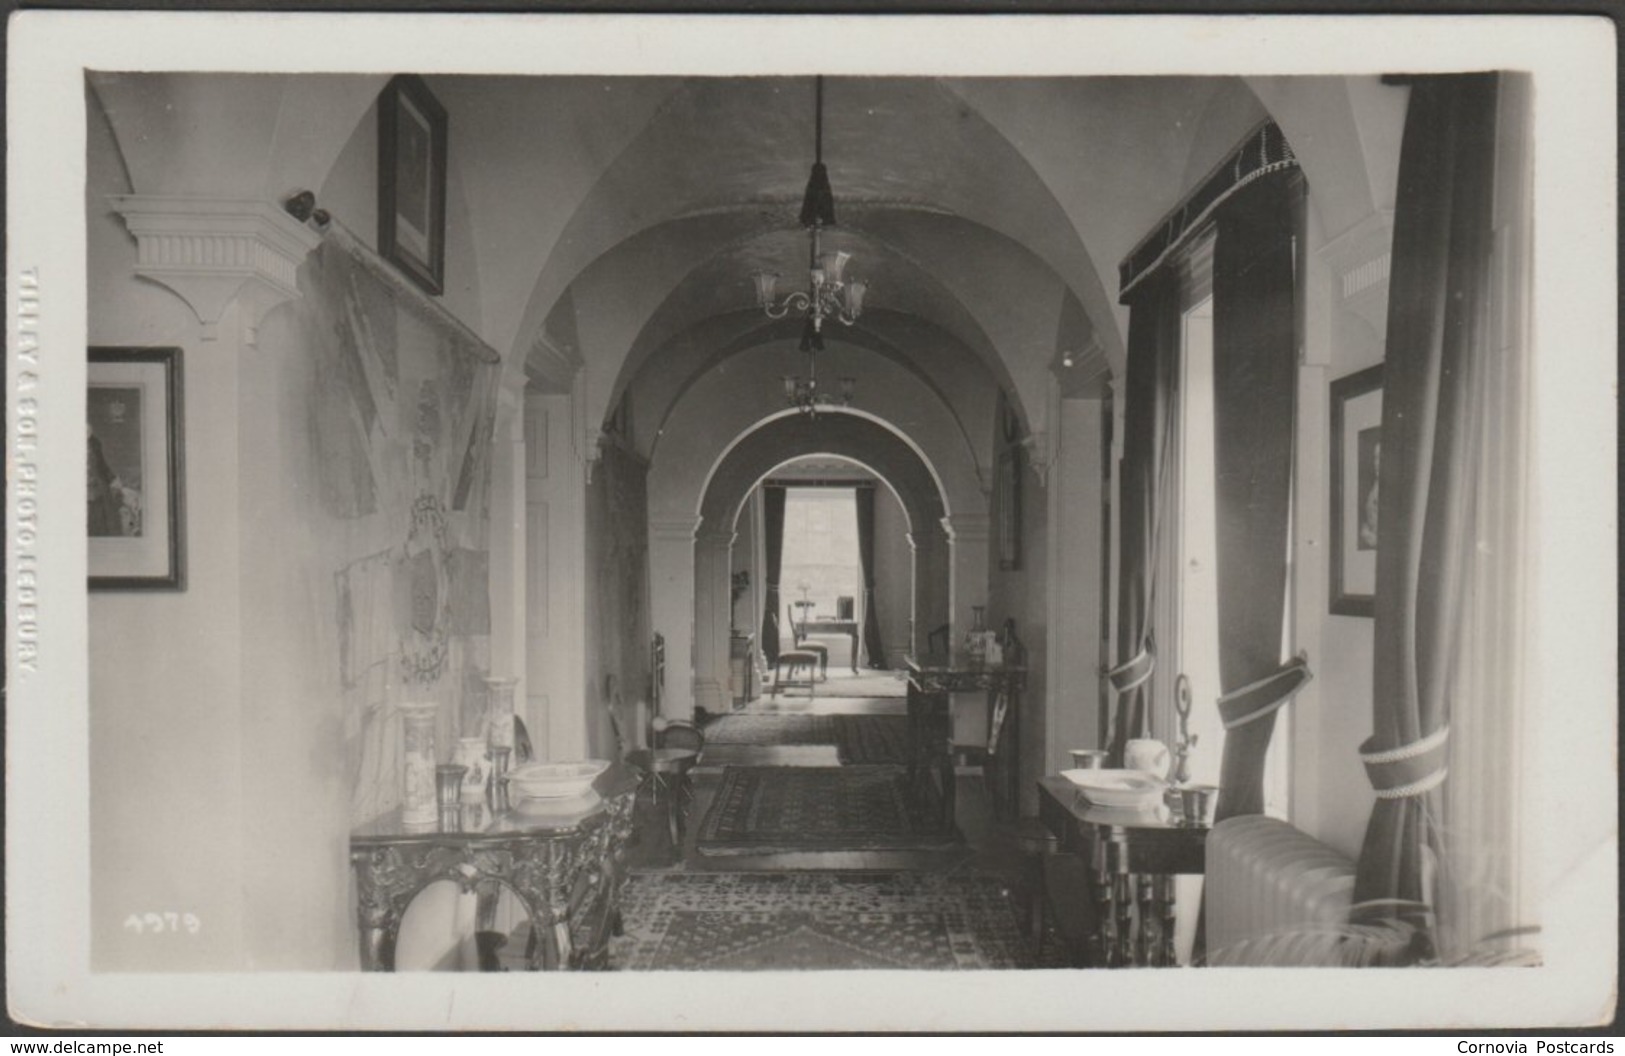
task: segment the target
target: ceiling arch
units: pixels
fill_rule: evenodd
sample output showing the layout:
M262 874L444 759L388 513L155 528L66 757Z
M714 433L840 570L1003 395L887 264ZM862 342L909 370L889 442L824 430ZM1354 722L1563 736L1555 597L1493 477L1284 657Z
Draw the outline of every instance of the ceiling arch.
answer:
M975 448L948 410L904 370L890 363L872 364L859 390L859 407L823 410L816 421L783 405L778 381L785 367L798 361L794 346L761 346L733 360L736 369L728 374L707 374L678 406L651 457L647 475L648 509L653 520L678 520L694 514L716 469L742 441L773 422L794 418L808 422L805 442L816 447L822 434L849 428L848 418L862 419L911 449L927 468L947 512L972 516L987 516L992 436ZM777 453L782 459L811 452L812 448L782 447ZM826 353L838 364L836 349ZM760 398L741 398L741 394L760 394Z
M941 523L948 510L929 468L918 452L894 432L869 419L853 414L835 413L814 421L795 413L768 421L745 435L721 458L707 481L699 505L702 533L708 525L732 526L749 492L776 468L805 455L834 456L860 463L885 481L903 505L913 531L927 530L935 536L945 536Z
M637 430L636 445L649 458L673 413L694 386L713 373L734 376L744 399L777 400L778 385L753 390L732 361L764 347L779 346L774 359L790 373L803 372L805 363L799 352L801 321L791 318L769 320L755 309L707 319L655 351L633 379L629 393L634 421L652 426ZM827 353L820 358L825 377L840 378L846 365L858 382L861 401L876 383L867 358L860 361L844 351L847 347L883 359L905 371L926 390L925 396L947 407L972 447L993 428L988 394L1000 384L979 359L948 335L917 318L880 311L868 313L858 326L835 328L826 335Z
M532 332L557 329L553 313L569 289L579 340L596 343L583 357L589 368L588 414L600 418L622 385L601 361L614 361L631 342L617 331L641 316L653 320L661 290L627 278L666 266L691 272L742 236L760 237L764 249L782 240L776 259L799 263L804 252L793 219L812 154L812 79L695 78L673 93L582 200L537 281L524 326ZM975 282L944 290L938 276L966 259L987 261L988 270L1029 272L1025 297L1051 301L1047 322L1038 312L1010 313L1023 327L1015 336L991 335L982 343L995 360L1003 357L1002 343L1022 350L1056 338L1063 292L1096 280L1072 224L1013 144L963 100L932 78L834 78L827 81L824 154L833 182L842 234L855 237L876 272L894 268L905 278L877 286L927 319L965 338L965 321L997 309L977 301ZM656 248L643 234L668 224L690 225L709 227L708 246L685 237L680 243L692 256ZM1029 354L1040 367L1010 386L1020 406L1038 405L1052 348ZM706 281L699 290L683 286L682 297L732 287L748 299L750 261L735 261L731 282ZM895 220L887 237L877 237L875 226L886 216L918 216L918 223ZM614 321L602 334L580 332L587 316ZM954 236L927 237L934 221L959 225ZM644 347L659 347L658 331Z

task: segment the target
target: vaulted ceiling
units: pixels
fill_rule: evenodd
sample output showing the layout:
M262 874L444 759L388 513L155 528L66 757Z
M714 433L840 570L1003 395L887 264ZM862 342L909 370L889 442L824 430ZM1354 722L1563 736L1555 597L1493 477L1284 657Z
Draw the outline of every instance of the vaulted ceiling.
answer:
M993 403L1002 388L1029 429L1041 431L1052 394L1089 395L1122 366L1126 314L1115 302L1115 264L1260 119L1275 118L1302 159L1325 238L1333 238L1392 199L1391 172L1403 95L1372 78L1102 77L992 78L830 78L825 81L824 148L839 219L828 244L854 253L850 272L871 281L867 312L854 328L835 327L831 344L859 366L871 360L898 366L948 409L973 447L984 446ZM626 397L635 408L640 447L650 456L664 424L701 381L796 334L755 309L750 274L763 267L783 274L782 290L803 282L806 244L796 218L814 147L812 77L600 77L432 75L426 78L451 115L451 254L456 256L444 302L541 386L580 385L586 430ZM372 111L382 76L96 75L92 77L136 193L279 197L308 186L354 230L369 231L376 150ZM739 394L772 412L774 393Z

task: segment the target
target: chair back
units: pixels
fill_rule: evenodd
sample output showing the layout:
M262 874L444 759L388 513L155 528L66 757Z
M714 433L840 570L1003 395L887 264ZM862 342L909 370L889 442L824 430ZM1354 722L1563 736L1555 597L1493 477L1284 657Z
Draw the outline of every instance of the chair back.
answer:
M787 615L792 633L793 641L798 645L802 642L805 637L805 631L803 625L797 621L794 610L794 604L786 606Z
M667 722L664 729L659 732L657 746L662 748L701 751L704 746L704 733L697 724L686 720L672 719Z

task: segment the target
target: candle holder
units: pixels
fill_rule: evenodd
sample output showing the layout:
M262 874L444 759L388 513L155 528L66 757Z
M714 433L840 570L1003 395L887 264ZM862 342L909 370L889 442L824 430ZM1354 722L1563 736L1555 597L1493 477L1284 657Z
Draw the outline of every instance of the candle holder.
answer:
M509 767L511 748L493 746L490 750L490 763L488 793L488 800L493 814L505 813L510 807L506 777Z
M1190 735L1188 725L1192 706L1189 679L1181 673L1175 683L1175 707L1178 723L1178 736L1173 750L1174 764L1172 779L1175 785L1185 785L1190 781L1189 756L1198 739L1196 735Z

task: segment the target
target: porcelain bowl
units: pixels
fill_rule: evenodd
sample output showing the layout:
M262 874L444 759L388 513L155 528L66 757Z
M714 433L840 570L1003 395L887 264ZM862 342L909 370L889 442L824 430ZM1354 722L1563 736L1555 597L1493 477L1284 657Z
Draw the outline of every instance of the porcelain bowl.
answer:
M1074 769L1061 772L1061 776L1079 788L1090 803L1101 807L1139 809L1154 807L1161 802L1165 787L1163 782L1140 771L1121 769Z
M506 776L511 794L518 799L559 799L580 796L591 790L594 781L611 765L607 760L592 759L572 762L532 762L513 769Z

